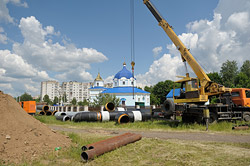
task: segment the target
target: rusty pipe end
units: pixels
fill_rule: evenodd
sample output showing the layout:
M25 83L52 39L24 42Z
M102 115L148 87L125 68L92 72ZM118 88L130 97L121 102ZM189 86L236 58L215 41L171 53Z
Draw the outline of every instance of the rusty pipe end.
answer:
M88 147L86 146L82 146L81 150L82 148L82 151L84 151L88 150Z
M82 152L81 155L81 159L86 162L89 160L89 157L87 152Z

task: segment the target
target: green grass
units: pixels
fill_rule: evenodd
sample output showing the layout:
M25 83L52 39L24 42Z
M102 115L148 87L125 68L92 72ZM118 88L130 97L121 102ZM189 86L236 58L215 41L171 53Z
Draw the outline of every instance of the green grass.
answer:
M56 120L54 116L35 116L35 118L46 124L63 125L74 127L87 128L91 128L110 129L115 130L122 129L127 130L125 129L134 130L152 130L173 131L183 131L196 132L200 132L205 131L206 127L204 125L198 124L186 124L179 122L172 122L161 120L152 120L145 122L138 122L119 125L112 121L108 122L77 122L79 123L73 122L69 122L71 121L64 122ZM232 130L232 127L236 125L244 124L246 123L242 121L238 121L235 123L223 121L224 122L214 123L209 125L209 131L218 132L230 133L249 134L249 130L240 130L236 131Z
M72 165L76 166L85 165L111 166L122 165L134 166L135 165L160 165L198 165L249 165L250 161L250 144L232 143L218 143L194 141L169 140L165 140L149 138L144 138L141 140L131 144L124 146L95 158L96 159L86 162L82 162L80 157L81 151L81 146L108 138L106 136L94 134L76 134L68 133L69 136L74 144L68 149L61 149L58 154L52 153L35 161L21 164L23 166L35 165L39 166L50 165L61 165L59 166L68 165Z

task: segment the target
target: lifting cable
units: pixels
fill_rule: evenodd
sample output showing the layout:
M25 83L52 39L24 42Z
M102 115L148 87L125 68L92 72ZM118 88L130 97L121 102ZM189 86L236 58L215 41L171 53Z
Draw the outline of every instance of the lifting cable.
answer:
M133 88L132 87L133 91L133 100L134 98L134 85L135 81L134 74L135 58L135 50L134 45L135 47L134 36L134 0L130 0L130 15L131 31L131 62L132 70L133 82L133 86L132 84Z

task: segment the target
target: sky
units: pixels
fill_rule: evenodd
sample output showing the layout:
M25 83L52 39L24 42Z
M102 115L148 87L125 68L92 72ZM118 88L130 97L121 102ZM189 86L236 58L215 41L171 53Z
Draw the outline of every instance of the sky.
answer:
M111 82L115 74L122 69L123 61L127 63L127 69L131 70L131 37L130 0L52 0L0 0L0 90L13 96L17 96L26 92L34 96L39 95L42 81L55 80L61 83L70 81L87 82L92 82L99 72L106 83ZM250 47L250 0L211 0L207 1L195 0L190 1L180 0L171 1L167 0L151 0L160 13L174 29L175 32L191 52L194 57L206 72L219 72L222 64L228 60L236 60L239 68L244 61L250 59L249 51ZM141 0L134 0L134 39L135 61L135 76L137 80L137 85L142 87L154 85L160 81L171 80L177 80L176 76L185 75L186 71L179 53L163 30ZM194 76L190 68L189 72Z

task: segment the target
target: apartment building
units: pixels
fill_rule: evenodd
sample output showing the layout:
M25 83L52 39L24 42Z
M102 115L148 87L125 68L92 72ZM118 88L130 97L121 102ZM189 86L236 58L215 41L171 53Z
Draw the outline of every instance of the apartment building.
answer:
M55 97L59 97L58 98L65 96L63 95L66 94L67 101L70 102L74 99L72 98L76 98L77 102L82 101L84 101L84 99L89 99L89 92L88 90L91 84L92 83L84 83L75 81L65 82L63 82L60 86L60 83L56 81L43 81L45 82L41 82L41 100L43 100L43 97L47 94L52 101L53 101Z

